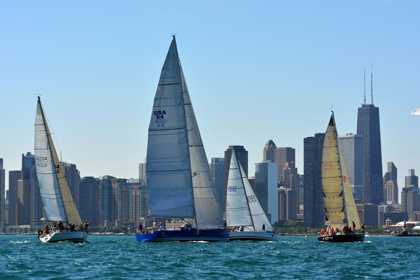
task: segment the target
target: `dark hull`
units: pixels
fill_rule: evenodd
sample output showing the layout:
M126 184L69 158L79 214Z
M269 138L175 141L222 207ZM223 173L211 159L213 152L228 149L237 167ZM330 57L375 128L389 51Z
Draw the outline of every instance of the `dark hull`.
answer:
M363 242L364 240L365 234L345 234L347 235L342 235L324 236L318 237L318 241L325 242Z
M140 242L168 242L173 241L184 242L195 241L218 242L225 242L229 241L229 232L225 229L215 229L201 230L194 229L190 230L172 230L156 231L150 234L136 234L136 240Z
M420 237L420 234L411 234L405 231L401 233L396 235L398 237Z

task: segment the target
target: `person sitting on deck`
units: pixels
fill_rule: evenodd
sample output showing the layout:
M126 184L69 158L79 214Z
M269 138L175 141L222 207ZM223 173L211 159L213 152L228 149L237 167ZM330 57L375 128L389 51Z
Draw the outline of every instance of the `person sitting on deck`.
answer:
M161 221L159 224L159 231L161 231L163 227L163 225Z
M46 224L45 227L45 234L48 234L50 230L48 224Z
M153 222L153 230L156 230L157 228L157 224L155 219Z
M332 226L331 231L331 235L334 235L334 228Z
M52 228L52 231L55 232L57 231L56 226L56 224L54 224Z
M265 232L265 224L263 224L262 227L262 231Z
M242 224L239 229L240 232L244 232L242 231L244 230Z
M324 235L324 230L321 230L321 235Z
M141 234L143 229L142 223L140 221L138 229L139 234Z
M353 229L354 231L356 227L356 226L354 221L352 221Z
M70 229L72 230L70 231L75 231L75 224L72 224Z
M362 224L361 229L361 230L363 233L365 229L364 224Z

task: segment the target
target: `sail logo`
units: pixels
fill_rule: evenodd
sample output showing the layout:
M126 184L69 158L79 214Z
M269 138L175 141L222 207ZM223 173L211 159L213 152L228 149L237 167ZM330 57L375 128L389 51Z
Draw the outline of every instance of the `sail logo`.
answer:
M228 186L228 192L236 192L237 190L237 186Z
M343 180L343 182L346 182L346 178L347 180L346 176L342 176Z
M257 200L255 196L256 195L251 195L253 196L248 196L248 201L249 203L253 203L257 202Z
M331 163L324 163L322 166L324 170L332 170L333 168L333 164Z
M167 119L164 118L164 115L166 115L166 111L164 110L156 110L158 111L154 111L154 115L156 116L156 121L154 122L158 125L158 129L160 127L165 127L165 123L167 122Z
M47 161L47 157L45 156L38 156L37 158L36 156L36 161Z

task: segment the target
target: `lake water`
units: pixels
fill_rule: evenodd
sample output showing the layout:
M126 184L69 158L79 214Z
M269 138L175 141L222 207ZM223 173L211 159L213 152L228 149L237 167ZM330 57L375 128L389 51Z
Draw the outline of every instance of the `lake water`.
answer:
M89 242L80 244L64 242L60 243L42 243L33 235L18 236L4 235L0 237L0 279L101 279L105 278L120 279L267 279L280 279L420 279L419 259L420 237L368 236L364 243L321 243L314 237L279 236L279 242L247 242L243 241L223 243L198 243L194 242L182 243L141 243L136 241L134 236L89 236Z

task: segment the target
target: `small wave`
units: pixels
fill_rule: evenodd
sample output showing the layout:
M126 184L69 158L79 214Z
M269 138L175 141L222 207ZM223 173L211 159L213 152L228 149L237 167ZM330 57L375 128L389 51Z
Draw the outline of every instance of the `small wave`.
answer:
M10 243L18 244L29 243L30 243L30 242L26 240L24 241L10 241Z

